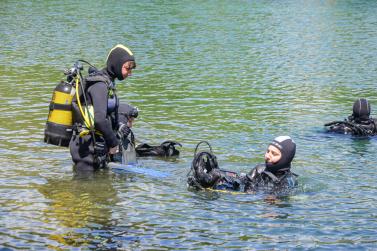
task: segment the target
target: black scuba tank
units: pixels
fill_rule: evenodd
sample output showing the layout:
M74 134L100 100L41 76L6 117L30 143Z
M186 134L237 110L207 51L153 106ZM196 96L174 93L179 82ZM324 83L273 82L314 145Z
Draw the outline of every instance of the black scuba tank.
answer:
M55 87L49 109L48 119L47 120L44 133L44 142L54 145L59 146L68 147L72 134L73 119L72 118L72 100L75 94L75 88L73 88L72 84L64 81L62 81Z

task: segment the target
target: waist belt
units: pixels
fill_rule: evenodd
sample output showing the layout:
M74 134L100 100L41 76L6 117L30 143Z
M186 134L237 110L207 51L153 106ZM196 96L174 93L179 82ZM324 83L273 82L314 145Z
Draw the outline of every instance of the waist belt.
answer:
M76 124L74 128L74 131L81 137L83 137L91 133L91 130L85 126L81 124ZM95 135L102 136L104 135L100 132L101 131L96 130L94 131Z

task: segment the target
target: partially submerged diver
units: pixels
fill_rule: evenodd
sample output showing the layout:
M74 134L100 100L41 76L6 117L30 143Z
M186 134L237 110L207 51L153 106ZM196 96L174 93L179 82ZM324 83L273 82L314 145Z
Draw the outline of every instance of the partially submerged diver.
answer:
M377 134L377 128L376 121L370 115L371 111L371 107L368 101L364 98L360 98L355 101L353 105L353 113L347 118L342 121L335 121L324 124L328 132L331 132L345 134L350 134L356 136L372 136Z
M219 168L216 158L211 149L208 151L196 152L200 143L198 145L195 151L195 156L188 176L188 185L197 189L204 189L209 188L219 190L226 190L244 192L249 193L264 192L272 194L277 194L289 192L295 187L297 187L297 175L291 172L291 163L295 155L296 149L296 143L288 136L279 136L270 143L264 156L265 160L265 164L259 164L255 167L247 174L239 174L235 172L224 170Z
M138 110L137 108L125 103L120 103L118 109L118 130L117 137L119 140L119 147L120 151L110 156L112 161L119 162L126 164L136 163L135 139L135 137L131 129L133 125L134 121L138 116Z
M156 157L170 157L179 155L179 150L174 146L183 146L179 143L174 141L165 141L159 145L153 145L145 143L140 144L136 146L135 143L135 137L133 131L131 129L135 120L138 116L138 109L128 104L123 104L119 104L118 113L119 128L117 136L118 136L120 142L119 146L120 152L115 154L111 156L113 161L118 162L125 164L132 164L137 162L135 157L147 157L151 156Z

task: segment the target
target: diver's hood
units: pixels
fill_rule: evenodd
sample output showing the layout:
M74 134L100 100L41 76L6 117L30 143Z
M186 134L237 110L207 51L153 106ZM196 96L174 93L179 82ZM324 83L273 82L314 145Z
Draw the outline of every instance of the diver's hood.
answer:
M124 63L130 61L134 61L135 63L135 59L133 54L130 49L122 45L118 44L113 48L110 51L107 58L107 70L110 75L115 79L116 77L119 81L124 79L122 73L122 67Z
M124 103L120 103L118 109L119 118L119 122L122 123L126 124L128 120L129 117L137 118L138 116L138 109L135 107L131 105Z
M353 115L352 113L353 118L357 121L363 121L368 120L371 112L371 108L368 101L366 99L362 98L355 100L353 107Z
M278 162L273 164L269 163L266 162L266 170L275 173L279 171L289 170L291 167L291 163L295 155L296 149L296 145L294 141L288 136L280 136L276 138L275 138L271 144L277 148L281 151L281 158Z

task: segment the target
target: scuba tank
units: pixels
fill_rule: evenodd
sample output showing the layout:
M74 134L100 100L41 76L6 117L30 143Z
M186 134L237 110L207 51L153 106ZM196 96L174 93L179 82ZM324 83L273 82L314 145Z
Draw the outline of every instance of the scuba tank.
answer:
M72 100L76 94L75 85L75 78L79 75L81 70L83 70L83 66L78 62L76 62L73 67L69 69L64 71L64 73L67 77L67 81L62 81L55 87L50 104L48 117L45 128L44 133L44 142L54 145L59 146L68 147L73 131L73 117Z
M80 100L80 96L84 93L84 86L87 81L102 81L107 83L108 80L102 76L91 76L91 74L97 72L97 68L92 65L88 62L84 60L78 60L70 69L63 71L66 76L66 81L63 81L55 87L49 109L49 113L44 133L44 142L54 145L68 147L73 133L75 113L78 108L79 117L82 117L86 127L90 130L81 133L91 133L93 138L95 138L93 128L94 124L93 111L93 107L88 105L85 95L83 95L84 103L82 107ZM89 75L83 79L81 72L84 68L80 62L84 62L90 66L88 70ZM75 110L74 101L77 100L78 107Z
M44 142L54 145L59 146L68 147L72 134L72 128L73 124L72 115L72 99L75 94L75 90L72 84L65 81L62 81L55 87L52 98L49 108L49 113L44 132Z

